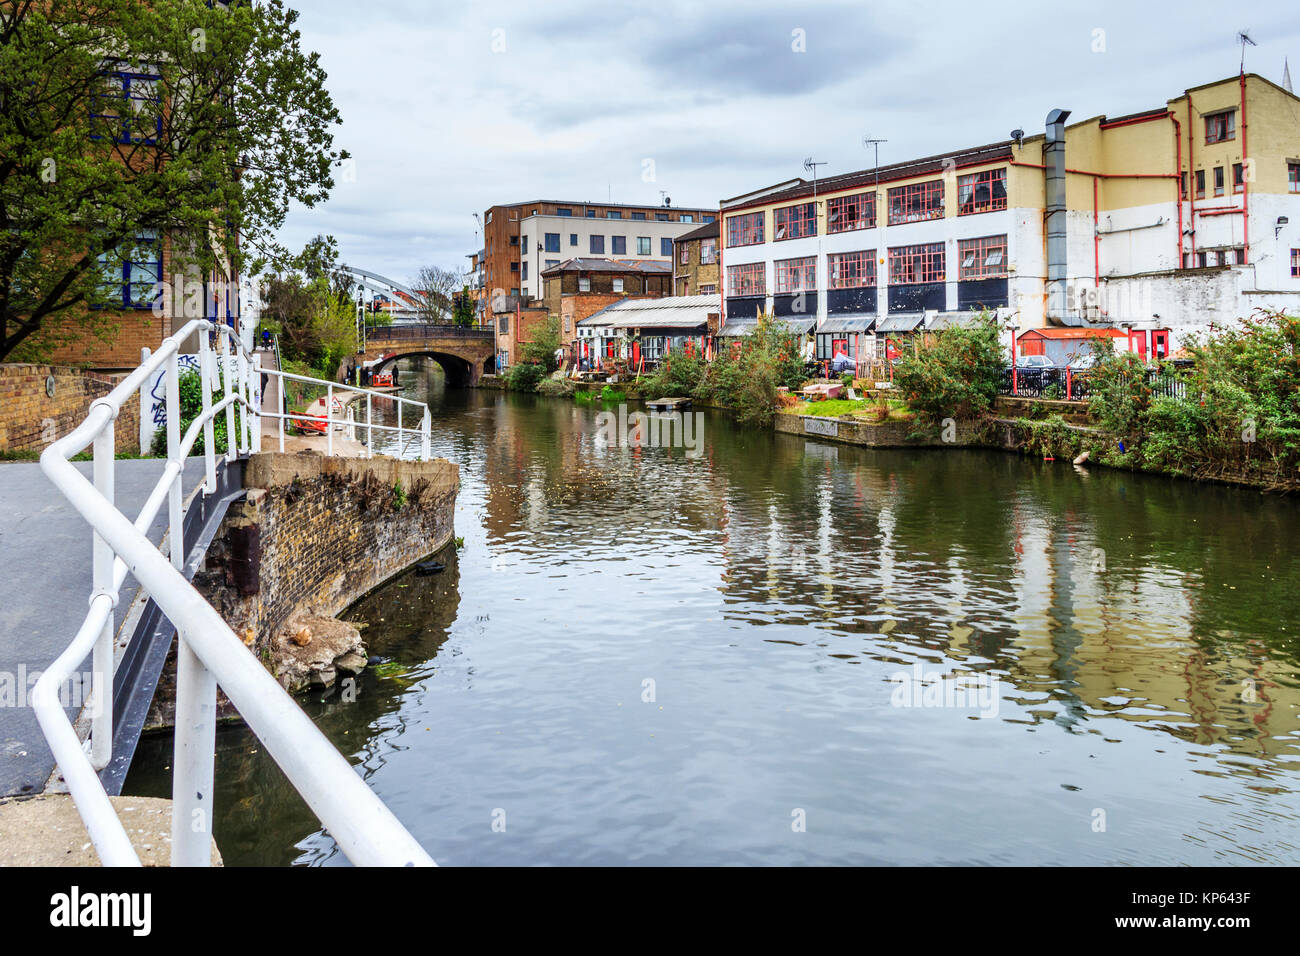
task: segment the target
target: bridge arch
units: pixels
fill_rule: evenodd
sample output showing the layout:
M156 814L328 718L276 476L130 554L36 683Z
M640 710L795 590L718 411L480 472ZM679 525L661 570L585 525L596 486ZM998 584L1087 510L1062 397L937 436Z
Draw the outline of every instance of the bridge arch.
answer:
M428 350L430 351L406 351L384 358L372 368L377 372L385 370L391 365L402 359L411 358L426 358L437 362L443 370L447 380L447 384L456 387L471 387L477 380L473 362L467 358L446 352Z

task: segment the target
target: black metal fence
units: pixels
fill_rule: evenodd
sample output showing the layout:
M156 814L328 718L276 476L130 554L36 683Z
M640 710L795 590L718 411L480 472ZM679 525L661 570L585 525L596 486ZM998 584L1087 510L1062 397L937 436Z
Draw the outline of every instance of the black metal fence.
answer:
M443 324L425 324L421 323L386 326L367 326L365 332L367 341L386 342L422 341L427 339L453 337L472 339L493 338L493 331L491 327L474 326L462 326Z
M1014 370L1005 368L999 392L1003 395L1068 401L1086 401L1093 391L1093 380L1091 371L1059 368L1029 368L1019 367ZM1145 382L1154 395L1181 398L1187 395L1187 383L1182 373L1183 368L1170 363L1163 366L1145 369Z

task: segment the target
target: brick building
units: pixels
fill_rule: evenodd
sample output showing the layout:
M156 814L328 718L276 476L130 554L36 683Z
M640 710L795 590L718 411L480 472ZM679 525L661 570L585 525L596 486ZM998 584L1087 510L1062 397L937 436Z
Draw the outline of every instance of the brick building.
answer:
M571 356L578 322L597 311L623 299L664 297L671 294L671 263L656 261L574 258L543 271L543 294L541 303L547 314L559 316L561 340Z
M491 206L483 215L484 245L481 259L487 308L500 337L500 316L534 305L543 297L542 273L571 257L649 260L670 263L673 256L673 239L703 223L717 221L717 209L645 205L537 200L529 202ZM513 333L498 341L499 362L503 368L515 359Z
M680 236L674 241L673 272L673 295L680 296L717 294L719 286L719 257L718 252L719 226L716 219Z

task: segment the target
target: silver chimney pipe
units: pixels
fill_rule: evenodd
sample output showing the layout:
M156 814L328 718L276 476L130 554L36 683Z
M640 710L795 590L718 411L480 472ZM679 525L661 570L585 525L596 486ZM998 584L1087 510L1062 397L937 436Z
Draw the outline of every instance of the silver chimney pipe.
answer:
M1066 174L1065 169L1065 122L1071 114L1068 110L1054 109L1047 117L1044 156L1046 196L1047 272L1047 312L1049 320L1062 324L1079 324L1069 315L1068 302Z

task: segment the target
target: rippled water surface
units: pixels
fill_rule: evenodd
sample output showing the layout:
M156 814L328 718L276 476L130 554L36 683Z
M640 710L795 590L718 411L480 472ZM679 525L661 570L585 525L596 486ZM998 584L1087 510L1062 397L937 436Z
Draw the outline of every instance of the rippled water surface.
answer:
M1292 560L1300 528L1295 500L982 452L872 451L736 429L724 415L707 413L701 456L674 449L612 447L597 435L596 411L567 401L441 389L439 378L410 376L434 408L434 450L462 467L455 528L466 544L438 577L400 576L343 616L365 622L369 648L394 662L361 678L356 703L311 697L307 709L440 864L982 863L1175 864L1300 864L1300 722L1296 640L1300 575ZM344 859L253 737L241 727L219 731L216 839L231 864L337 863ZM171 739L143 741L128 792L167 794ZM949 686L996 688L990 697L935 701L926 680L960 674Z

